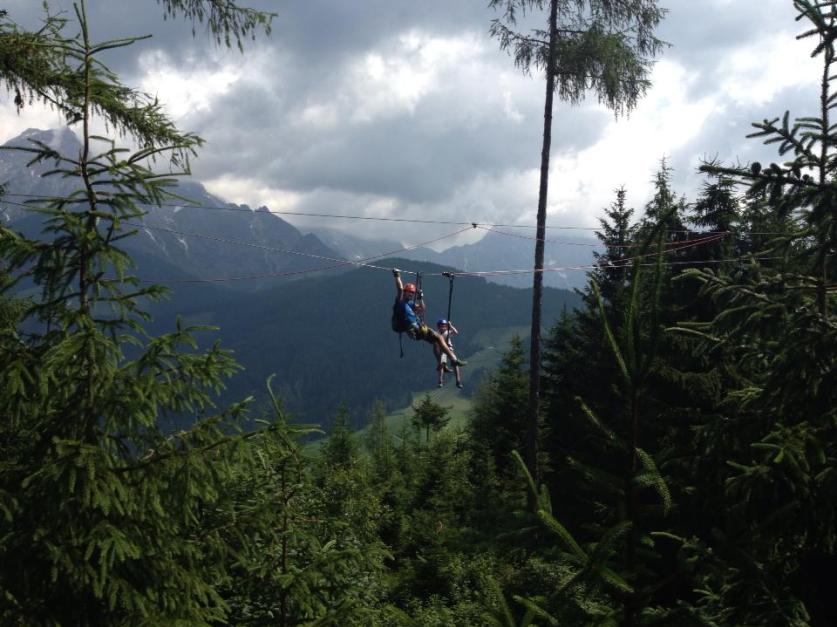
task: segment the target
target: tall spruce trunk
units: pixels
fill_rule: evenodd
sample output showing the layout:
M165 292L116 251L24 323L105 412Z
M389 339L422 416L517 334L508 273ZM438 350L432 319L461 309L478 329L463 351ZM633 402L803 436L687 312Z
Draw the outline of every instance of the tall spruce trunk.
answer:
M824 52L824 59L820 99L822 122L821 151L819 170L819 182L821 186L825 186L827 179L827 171L830 125L829 119L830 91L830 78L832 54L830 46ZM827 287L829 282L828 269L828 257L827 232L825 228L819 227L819 237L822 253L820 283L818 287L818 307L821 317L823 329L827 328L828 322L828 306ZM831 195L826 196L830 202Z
M549 35L549 51L546 70L546 88L544 114L544 125L540 177L533 282L533 295L530 352L530 376L528 416L525 441L526 460L527 466L536 484L540 483L539 452L540 378L541 320L543 283L544 248L551 139L551 132L555 74L555 58L554 49L557 36L557 0L550 0Z

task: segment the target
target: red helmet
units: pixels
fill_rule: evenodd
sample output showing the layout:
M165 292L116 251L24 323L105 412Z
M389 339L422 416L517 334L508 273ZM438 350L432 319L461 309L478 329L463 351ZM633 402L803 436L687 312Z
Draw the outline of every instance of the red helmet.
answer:
M410 293L414 293L416 292L416 288L415 284L411 283L406 283L403 287L403 291L406 292Z

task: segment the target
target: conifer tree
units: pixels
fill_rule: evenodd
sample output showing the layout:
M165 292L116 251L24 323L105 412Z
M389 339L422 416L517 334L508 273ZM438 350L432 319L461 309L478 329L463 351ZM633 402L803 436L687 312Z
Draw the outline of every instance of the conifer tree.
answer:
M451 419L449 415L449 408L440 405L432 400L429 394L426 394L419 403L413 406L413 415L411 419L412 423L416 428L425 430L425 443L430 443L430 432L437 433L443 429Z
M376 520L381 513L373 496L355 507L347 507L346 486L363 485L359 481L345 482L344 468L334 468L323 486L318 486L298 440L315 431L312 427L291 423L267 381L271 403L270 412L265 418L272 428L247 441L247 447L255 453L247 456L224 481L222 501L203 522L203 529L221 528L227 537L236 555L230 577L221 591L229 607L228 624L265 624L286 626L312 623L340 625L372 625L382 591L379 583L385 551L378 537L366 535L363 522L357 511L362 509L366 518ZM247 550L251 542L256 550Z
M647 285L642 272L642 258L655 237L661 250L667 216L663 215L655 228L647 237L633 263L629 297L625 301L623 324L615 330L609 322L604 302L596 284L592 285L605 340L617 365L622 405L608 416L598 414L582 398L576 398L593 432L586 437L600 442L595 455L587 459L576 453L569 454L568 461L575 474L574 487L586 492L594 501L584 524L591 539L578 541L553 513L552 502L545 485L538 492L532 477L527 475L537 514L566 552L566 558L576 565L576 571L545 599L547 606L562 598L573 599L573 586L579 581L588 580L597 585L612 598L614 610L602 616L589 615L587 620L612 621L629 626L641 624L650 618L669 617L664 609L655 607L655 596L668 578L655 571L659 560L652 534L661 532L659 524L672 508L671 496L666 482L660 472L654 450L658 444L649 438L645 406L650 376L655 367L661 333L659 312L663 272L662 257L658 257L651 288L650 309L644 309L640 290ZM556 619L535 599L522 599L523 604L556 625ZM567 511L563 501L561 511Z
M44 25L36 31L23 31L8 17L8 11L0 11L0 78L14 95L14 102L19 109L36 100L49 104L65 115L68 123L76 122L77 110L73 103L78 97L77 84L69 78L66 71L64 50L55 44L63 38L62 31L67 22L67 18L52 13L46 2ZM157 0L157 5L162 5L165 16L173 18L183 16L193 23L193 35L198 24L206 24L216 43L228 46L235 44L241 51L245 39L254 39L259 31L269 35L274 14L241 6L234 0ZM116 129L130 133L142 144L148 146L170 146L179 143L177 130L148 103L140 105L145 99L124 86L119 98L114 98L92 91L88 96L89 104Z
M537 481L540 477L539 458L541 319L545 232L554 94L575 105L592 89L601 102L617 114L633 109L650 84L648 77L651 63L662 48L663 42L653 35L665 12L655 0L627 0L623 2L604 0L548 0L547 29L526 33L515 32L518 14L546 8L547 0L491 0L489 7L502 10L503 17L492 21L491 34L499 40L501 49L512 51L517 66L527 73L533 68L544 72L546 87L534 264L532 320L530 342L529 412L526 428L525 458L530 471Z
M341 404L337 409L330 434L323 447L323 460L328 467L349 466L357 463L359 451L357 442L349 427L349 413L346 404Z
M595 233L605 249L603 253L593 252L597 267L591 272L591 279L596 282L605 301L610 304L616 304L630 281L630 264L627 260L634 245L636 227L631 221L634 210L625 205L626 189L622 187L616 191L616 199L605 211L605 217L599 219L600 230Z
M374 465L386 475L391 462L391 453L392 443L386 418L387 416L385 404L380 400L376 400L373 404L370 412L365 441L366 448L372 456Z
M195 329L179 325L172 333L150 338L143 331L142 301L163 296L159 286L140 287L119 241L134 234L125 222L142 217L138 204L160 204L173 178L153 172L147 163L168 158L174 173L183 172L200 139L177 131L156 103L123 86L99 59L107 50L130 45L135 38L95 43L84 1L75 5L77 36L64 36L67 20L50 17L38 33L22 33L9 21L2 22L3 79L14 88L54 103L78 129L83 147L78 155L63 155L41 142L21 148L37 162L54 163L49 174L75 183L76 189L66 198L33 200L31 208L44 216L44 238L31 240L0 225L0 256L10 276L5 294L26 278L40 290L22 312L27 333L0 334L0 410L2 437L0 544L0 621L10 624L204 624L225 619L227 606L217 586L226 579L230 546L221 530L202 528L202 519L220 500L220 484L245 453L246 437L231 436L247 402L217 411L212 398L238 366L218 345L205 352L196 350ZM103 115L115 128L131 134L142 148L132 153L90 132L95 114ZM165 433L159 426L163 418L196 419L193 425L178 433ZM14 42L29 42L38 53L30 58ZM170 7L204 4L170 2Z
M591 411L601 416L615 416L620 414L625 402L620 389L620 373L614 360L602 324L599 306L603 306L608 323L616 337L621 333L633 269L632 259L638 254L637 224L630 221L634 211L625 206L626 189L617 189L615 201L605 210L597 236L606 250L597 254L597 266L590 274L590 280L582 295L584 306L563 316L552 328L545 342L543 373L543 382L548 440L546 446L553 463L556 480L548 475L543 482L551 488L551 496L562 505L563 521L573 527L576 522L582 525L592 517L588 505L597 498L591 491L575 462L581 459L598 459L605 467L612 458L597 439L590 437L590 422L576 400L583 397ZM618 472L618 467L611 467L610 472Z
M703 283L702 293L717 305L719 312L709 323L688 328L704 334L705 348L721 354L730 365L731 377L722 415L699 432L699 446L727 459L721 478L726 490L708 497L713 526L725 530L710 544L712 559L706 559L699 611L711 620L745 624L826 624L836 617L823 598L820 571L835 566L837 484L832 481L837 465L834 375L837 334L832 286L835 274L835 171L837 148L833 132L835 41L837 34L837 2L794 1L799 20L809 26L798 38L812 40L812 55L822 60L818 115L791 120L790 113L754 124L753 136L775 145L786 162L730 168L713 163L703 167L709 174L726 176L746 187L749 203L744 219L777 224L775 235L765 238L760 252L774 259L753 258L740 272L696 270L689 274Z
M522 450L525 443L524 437L526 420L526 401L528 392L526 361L522 340L518 335L511 339L509 348L502 357L498 369L489 376L475 397L472 420L469 425L470 439L476 445L480 445L490 453L494 467L501 476L508 476L512 473L513 465L510 455L513 450Z

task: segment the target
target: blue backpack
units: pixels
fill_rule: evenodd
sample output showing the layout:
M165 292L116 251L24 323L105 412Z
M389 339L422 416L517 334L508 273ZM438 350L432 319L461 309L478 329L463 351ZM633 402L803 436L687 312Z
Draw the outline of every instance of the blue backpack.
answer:
M405 332L413 326L418 323L417 317L409 301L396 301L393 306L391 321L392 330L399 333Z

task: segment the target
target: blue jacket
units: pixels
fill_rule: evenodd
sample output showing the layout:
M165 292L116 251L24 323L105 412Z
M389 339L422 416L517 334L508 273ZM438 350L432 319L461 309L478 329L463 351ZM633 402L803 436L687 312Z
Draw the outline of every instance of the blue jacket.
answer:
M413 304L411 301L399 300L397 299L393 305L392 326L395 331L405 331L410 328L419 324L418 318L413 308Z

